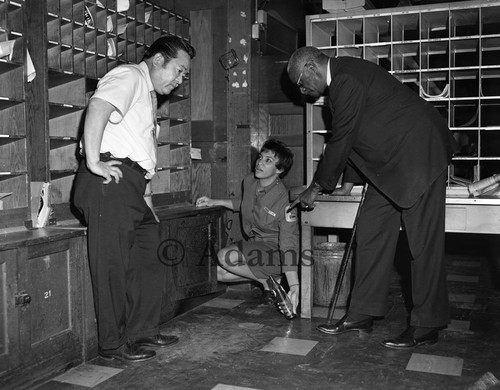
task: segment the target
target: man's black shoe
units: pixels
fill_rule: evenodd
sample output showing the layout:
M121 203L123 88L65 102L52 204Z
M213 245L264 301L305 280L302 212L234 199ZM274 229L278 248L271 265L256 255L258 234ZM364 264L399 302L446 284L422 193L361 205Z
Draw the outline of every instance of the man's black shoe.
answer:
M177 336L172 336L159 334L152 336L139 339L134 342L137 345L141 346L160 347L165 347L177 343L179 340Z
M336 335L351 331L356 331L371 332L373 327L373 318L369 318L364 320L351 322L347 321L349 315L345 314L337 323L333 324L322 324L317 327L318 330L324 333Z
M383 340L381 344L386 347L396 349L407 349L415 347L421 345L426 345L435 344L438 340L438 330L439 329L435 328L424 334L418 337L415 337L416 328L412 326L408 326L404 332L395 338Z
M154 351L145 349L133 343L127 343L115 349L108 349L100 350L99 353L100 356L105 359L118 359L125 362L136 362L149 360L155 357L157 355Z

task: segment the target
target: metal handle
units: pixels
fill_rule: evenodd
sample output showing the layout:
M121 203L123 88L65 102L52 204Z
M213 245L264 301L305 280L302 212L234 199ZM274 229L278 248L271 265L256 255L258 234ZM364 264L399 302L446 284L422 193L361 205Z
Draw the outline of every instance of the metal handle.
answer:
M27 292L23 291L18 293L15 296L15 306L25 306L31 303L31 297Z

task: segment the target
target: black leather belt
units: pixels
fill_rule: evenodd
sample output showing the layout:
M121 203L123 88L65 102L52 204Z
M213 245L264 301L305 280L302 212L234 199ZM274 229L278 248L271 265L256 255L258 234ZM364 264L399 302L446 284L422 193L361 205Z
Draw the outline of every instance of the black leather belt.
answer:
M118 158L114 157L111 153L107 152L105 153L101 153L100 156L100 160L105 162L107 161L114 160L119 161L128 166L132 168L138 172L143 176L144 176L149 172L143 168L136 162L127 157L128 158Z

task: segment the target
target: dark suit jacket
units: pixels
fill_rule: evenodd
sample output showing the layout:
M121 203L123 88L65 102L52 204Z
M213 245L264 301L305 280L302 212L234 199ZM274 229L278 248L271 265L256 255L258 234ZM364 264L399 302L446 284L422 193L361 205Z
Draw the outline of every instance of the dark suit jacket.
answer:
M436 109L382 68L375 64L365 60L349 57L330 58L330 67L332 79L329 89L329 100L332 113L332 122L333 134L326 146L322 160L315 175L315 181L327 190L333 190L348 160L374 186L397 205L404 208L411 207L449 163L455 147L455 142L444 120Z

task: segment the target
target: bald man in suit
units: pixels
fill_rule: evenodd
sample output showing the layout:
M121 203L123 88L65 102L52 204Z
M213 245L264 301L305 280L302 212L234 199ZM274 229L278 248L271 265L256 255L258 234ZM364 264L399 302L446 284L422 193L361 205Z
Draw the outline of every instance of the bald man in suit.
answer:
M351 331L372 331L374 317L386 315L390 280L400 227L406 232L412 257L412 307L407 328L400 336L381 341L385 347L404 349L437 342L439 330L447 326L449 314L444 258L445 225L445 203L447 168L455 147L455 142L445 122L436 109L378 65L365 60L349 57L330 58L314 47L301 47L293 53L288 64L288 76L299 88L302 94L317 98L326 93L332 116L332 135L325 147L323 157L310 185L291 205L299 204L306 210L313 208L316 196L322 190L333 190L346 166L354 170L368 185L365 201L359 216L356 235L355 276L348 313L335 324L320 326L320 331L336 335Z

